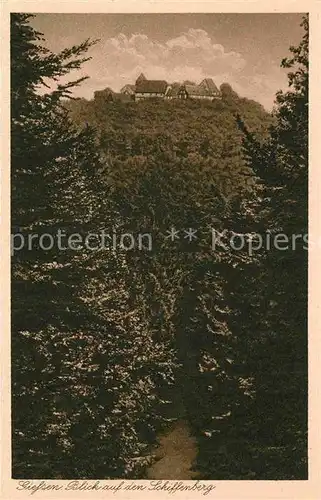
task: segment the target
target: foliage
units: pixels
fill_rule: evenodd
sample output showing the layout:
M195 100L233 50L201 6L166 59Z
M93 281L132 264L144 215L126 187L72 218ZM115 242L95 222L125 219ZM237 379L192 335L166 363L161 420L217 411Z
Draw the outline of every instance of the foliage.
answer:
M302 23L304 34L300 46L289 48L293 56L282 61L282 67L293 69L289 73L289 91L277 93L275 115L277 121L271 129L268 141L262 146L241 122L244 133L244 146L248 161L263 186L262 200L258 207L261 211L260 226L270 229L271 235L284 234L290 245L282 245L280 250L274 246L268 251L263 252L261 269L256 280L248 281L259 300L249 325L260 330L260 338L255 341L248 363L249 374L255 379L256 389L255 401L249 414L253 426L252 435L258 449L258 461L264 465L259 472L264 479L303 479L307 477L307 346L307 251L302 237L308 233L307 217L308 183L308 18L304 17Z
M104 230L117 233L151 233L153 248L125 250L120 247L95 250L78 249L20 250L12 258L13 477L97 478L144 477L150 446L163 426L184 415L200 444L196 468L205 479L296 479L306 477L306 286L306 255L302 247L287 252L259 250L252 256L246 247L239 251L229 245L230 238L237 233L249 239L254 233L307 232L307 106L308 34L282 65L293 70L289 75L290 91L277 94L277 109L272 117L256 102L239 97L227 83L221 86L222 100L204 103L172 101L113 102L101 96L90 101L83 99L67 100L78 80L41 94L38 87L65 74L83 63L90 41L55 55L40 46L41 36L30 27L28 15L12 15L12 232L56 235L58 229L83 235ZM221 245L212 248L212 229L225 234ZM196 229L197 238L189 241L184 230ZM168 239L170 228L178 229L180 238Z
M104 185L98 180L102 166L92 132L88 127L78 132L74 129L60 101L73 85L59 86L58 90L40 95L36 86L45 76L54 78L79 65L90 43L64 51L57 57L43 50L37 43L40 36L29 26L29 15L13 14L12 19L12 175L12 231L26 237L31 233L54 238L55 245L45 252L34 240L32 247L16 251L12 259L12 382L13 404L13 477L54 478L81 477L113 477L137 475L147 462L146 445L154 439L155 429L163 422L158 407L162 405L157 389L160 377L164 385L172 383L175 360L170 339L161 343L157 341L146 304L145 284L128 266L122 252L116 253L107 248L104 252L67 248L64 239L63 250L57 247L57 233L59 229L67 236L77 233L83 235L115 223L117 216L108 202Z

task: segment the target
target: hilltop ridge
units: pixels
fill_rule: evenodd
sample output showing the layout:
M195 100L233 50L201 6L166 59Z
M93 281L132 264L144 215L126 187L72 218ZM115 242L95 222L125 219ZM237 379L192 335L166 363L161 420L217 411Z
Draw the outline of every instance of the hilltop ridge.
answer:
M212 78L205 78L198 84L188 81L181 83L177 82L169 83L165 80L157 80L147 79L142 72L136 80L135 84L127 84L117 93L108 87L103 90L95 92L95 98L103 97L111 101L116 99L126 101L132 100L134 101L156 99L163 99L168 100L177 99L184 100L191 99L200 101L205 100L213 101L222 98L221 92L217 87Z
M165 161L175 158L194 164L197 169L204 161L220 178L219 182L224 184L223 191L227 194L235 188L238 193L244 184L244 164L241 158L241 134L236 123L236 114L241 115L248 127L263 139L273 121L273 117L257 102L239 97L227 83L220 86L222 98L214 101L176 100L149 99L137 101L116 101L107 99L104 95L96 94L93 100L78 99L67 103L71 118L77 127L92 126L95 130L98 149L110 162L121 161L122 165L116 168L121 168L132 158L138 158L142 169L147 168L146 163L161 159Z

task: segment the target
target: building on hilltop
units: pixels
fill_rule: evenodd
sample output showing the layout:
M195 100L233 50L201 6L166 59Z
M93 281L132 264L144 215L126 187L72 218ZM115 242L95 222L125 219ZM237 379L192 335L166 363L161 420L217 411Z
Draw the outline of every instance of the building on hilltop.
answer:
M142 73L141 73L136 80L135 84L136 86L143 82L147 80L144 74Z
M135 95L135 85L130 84L126 84L120 91L120 93L128 95Z
M219 90L211 78L206 78L198 85L182 85L178 92L178 99L191 99L208 100L212 100L221 98L221 94Z
M150 98L164 98L168 89L168 83L164 80L148 80L142 72L136 80L135 85L128 84L123 87L120 91L121 94L125 94L131 96L135 98L135 100L140 100Z
M207 90L211 95L215 96L220 97L220 92L216 85L215 84L212 78L206 78L198 85L201 87Z
M146 80L141 80L137 83L136 81L135 96L135 100L147 99L152 98L165 98L166 93L168 89L168 83L164 80L148 80L144 79Z
M114 92L111 88L107 87L106 89L100 90L94 92L94 100L97 101L106 101L104 102L112 101Z
M118 93L107 87L106 89L99 91L95 91L94 94L94 100L97 102L132 102L134 99L134 95L130 95L126 93Z
M176 85L172 85L174 86L169 85L167 91L165 95L165 99L169 99L170 100L174 99L178 99L178 93L180 89L180 85L174 84Z
M199 85L186 81L186 83L180 84L177 83L169 84L164 80L148 80L142 72L137 79L135 85L127 84L121 89L120 94L129 96L136 101L153 98L170 99L181 99L208 100L221 99L221 93L211 78L205 78Z

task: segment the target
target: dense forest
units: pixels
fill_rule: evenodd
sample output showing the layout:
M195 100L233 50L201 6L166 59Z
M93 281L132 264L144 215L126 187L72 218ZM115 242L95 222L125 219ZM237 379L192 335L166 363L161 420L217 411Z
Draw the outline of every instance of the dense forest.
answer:
M72 99L73 88L82 84L82 78L41 94L37 89L49 79L57 80L85 63L91 40L55 55L43 47L43 36L32 29L29 14L11 15L11 175L12 231L13 235L44 234L56 236L58 231L81 235L103 232L152 234L153 245L148 248L51 248L45 251L37 244L12 253L12 358L13 478L147 478L147 470L155 459L152 450L159 437L177 420L184 418L198 446L193 468L202 479L307 479L307 253L301 241L285 250L258 244L255 251L248 251L257 235L307 234L308 122L308 18L302 19L302 42L280 64L289 71L289 90L277 93L274 113L268 113L259 103L238 96L227 82L221 86L222 99L214 102L172 101L109 102L98 95L92 100ZM238 237L248 243L240 248L230 243ZM213 229L223 236L213 248ZM197 231L197 238L186 237L190 227ZM173 227L181 236L167 237Z

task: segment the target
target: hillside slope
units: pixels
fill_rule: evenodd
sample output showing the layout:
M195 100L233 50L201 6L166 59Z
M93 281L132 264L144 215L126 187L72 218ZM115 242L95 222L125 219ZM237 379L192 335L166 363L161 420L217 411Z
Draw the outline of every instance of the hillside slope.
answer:
M237 127L235 118L236 114L240 114L249 128L262 138L273 121L272 117L259 103L238 97L226 83L222 100L211 102L180 101L176 100L168 101L112 102L99 98L89 101L82 99L75 100L65 104L69 109L74 123L81 127L87 124L95 128L99 151L110 161L114 158L123 163L129 158L139 157L142 162L145 158L150 162L154 159L187 159L189 164L198 168L202 165L211 170L213 177L220 185L221 193L228 196L233 195L234 188L237 192L248 182L248 172L241 157L241 135Z

